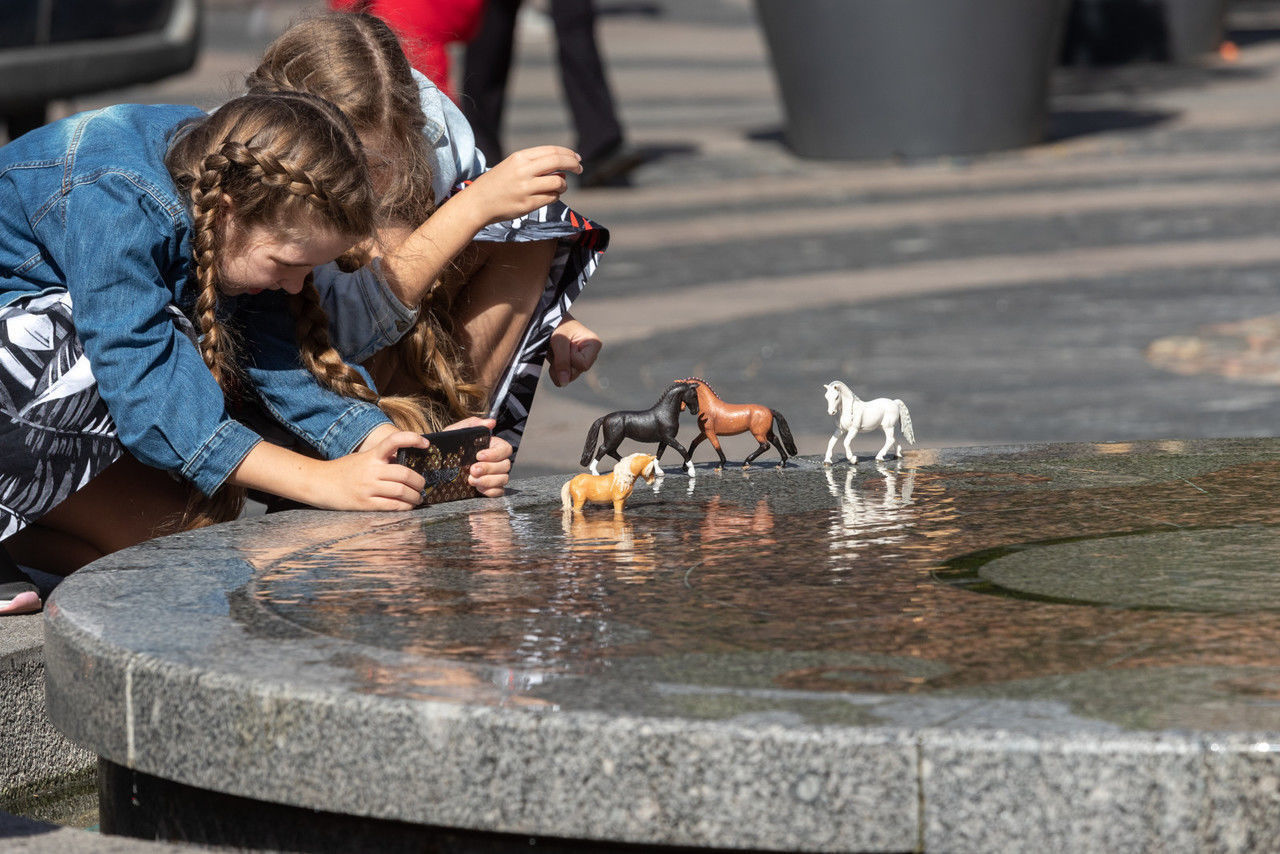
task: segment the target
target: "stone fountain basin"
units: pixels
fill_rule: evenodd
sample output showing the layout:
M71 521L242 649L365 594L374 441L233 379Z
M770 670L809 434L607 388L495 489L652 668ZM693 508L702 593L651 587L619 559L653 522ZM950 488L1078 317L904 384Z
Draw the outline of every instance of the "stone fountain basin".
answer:
M111 764L200 789L293 807L469 831L678 846L825 851L1168 848L1245 851L1280 832L1280 594L1280 440L1206 440L919 451L889 463L825 468L813 457L785 468L670 473L657 492L638 487L620 521L605 507L569 520L559 510L560 477L519 482L505 499L459 502L403 514L282 513L164 538L98 561L62 583L46 609L47 706L57 728Z

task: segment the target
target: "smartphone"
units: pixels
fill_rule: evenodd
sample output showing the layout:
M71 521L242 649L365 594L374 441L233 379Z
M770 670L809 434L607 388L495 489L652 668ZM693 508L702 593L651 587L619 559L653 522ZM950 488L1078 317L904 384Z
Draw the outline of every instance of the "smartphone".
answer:
M424 434L431 446L427 448L402 448L398 450L396 463L407 466L422 475L427 481L423 493L423 504L434 504L479 496L479 492L468 483L469 468L477 459L477 452L489 446L491 433L487 427L470 427Z

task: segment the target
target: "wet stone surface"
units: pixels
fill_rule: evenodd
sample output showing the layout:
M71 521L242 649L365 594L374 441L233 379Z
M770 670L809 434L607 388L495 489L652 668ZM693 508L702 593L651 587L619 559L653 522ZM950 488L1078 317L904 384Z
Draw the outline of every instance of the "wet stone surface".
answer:
M908 452L904 459L824 468L812 457L791 466L669 474L656 490L639 485L621 519L602 507L577 517L561 514L557 478L526 481L507 500L458 503L403 515L287 513L163 540L97 563L59 587L49 614L51 711L58 726L118 763L189 784L333 810L345 776L427 774L420 791L359 808L398 818L497 830L673 843L884 850L915 846L919 833L945 847L957 818L1017 800L1029 774L1096 773L1105 764L1116 810L1185 810L1185 820L1136 825L1140 841L1182 845L1231 834L1206 817L1208 799L1226 796L1269 805L1278 793L1235 777L1224 795L1207 759L1245 752L1274 772L1269 745L1280 738L1280 521L1280 440L1207 440ZM300 795L254 768L299 760L293 740L343 740L330 781ZM748 776L702 802L631 799L613 775L635 774L653 792L730 771ZM748 793L763 780L776 781L806 818L774 813ZM820 757L851 748L881 772L858 770L856 791L833 795L852 772ZM1126 792L1146 784L1175 787L1177 806L1126 803ZM516 800L493 797L498 781L523 774L538 782ZM1046 840L1099 844L1084 824ZM829 746L797 760L798 744ZM123 694L127 715L103 709ZM1020 765L1040 751L1054 761Z
M575 518L543 504L512 510L487 507L443 519L411 519L263 562L248 589L261 617L355 643L511 671L525 696L569 707L610 708L624 692L628 710L663 715L722 716L780 708L811 722L875 720L875 703L843 703L847 693L999 696L1006 684L1048 678L1096 684L1115 701L1094 701L1090 714L1123 726L1140 726L1144 715L1126 691L1103 688L1142 663L1144 693L1150 701L1154 668L1280 666L1280 572L1280 510L1273 500L1280 464L1269 443L1206 444L1186 454L1112 444L1039 459L1015 453L929 464L924 453L890 462L778 471L771 466L667 477L656 492L638 488L621 520L602 507ZM415 695L414 683L384 673L368 690ZM1250 703L1256 694L1223 688L1218 699ZM1044 696L1071 701L1074 693L1045 686ZM1180 691L1182 676L1174 675L1166 691Z

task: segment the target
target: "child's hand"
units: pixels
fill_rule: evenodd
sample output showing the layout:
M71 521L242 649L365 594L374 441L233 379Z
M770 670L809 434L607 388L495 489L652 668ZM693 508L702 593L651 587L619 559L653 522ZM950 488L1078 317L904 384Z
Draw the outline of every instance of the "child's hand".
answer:
M581 173L581 159L575 152L561 146L545 145L517 151L475 179L466 191L477 195L490 223L514 219L557 200L568 187L564 172Z
M320 508L340 510L410 510L421 503L425 479L410 468L394 463L399 448L425 448L430 445L422 435L413 432L397 430L390 432L384 430L376 440L373 433L356 452L331 461L318 461L322 475L316 489L316 500L309 502Z
M553 332L550 341L550 367L551 377L556 387L563 387L591 368L603 346L599 337L582 323L566 314L565 318Z
M477 462L472 465L468 479L469 484L486 497L499 497L504 494L512 464L513 447L505 440L493 435L487 448L477 452ZM447 426L446 430L477 426L483 426L493 430L496 425L495 419L471 417Z

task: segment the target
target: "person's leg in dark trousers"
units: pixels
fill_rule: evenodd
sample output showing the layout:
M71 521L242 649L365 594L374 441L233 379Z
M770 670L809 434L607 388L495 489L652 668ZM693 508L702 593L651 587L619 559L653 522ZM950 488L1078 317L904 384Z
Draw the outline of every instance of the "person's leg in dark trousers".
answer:
M595 25L596 15L593 0L551 0L550 11L557 39L559 65L564 94L577 132L577 151L587 169L617 153L623 143L623 134L596 41Z
M501 126L506 90L514 49L514 33L521 0L488 0L482 24L475 38L466 46L463 70L461 109L473 129L477 146L483 153L489 165L493 166L502 159Z

